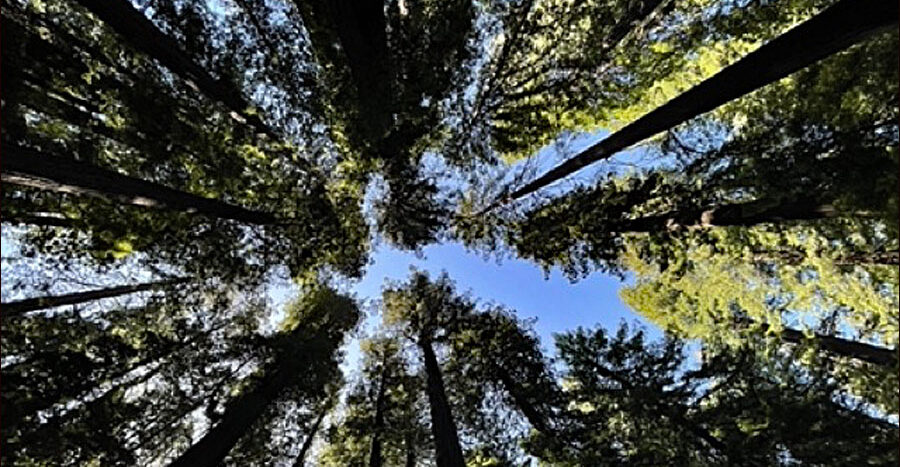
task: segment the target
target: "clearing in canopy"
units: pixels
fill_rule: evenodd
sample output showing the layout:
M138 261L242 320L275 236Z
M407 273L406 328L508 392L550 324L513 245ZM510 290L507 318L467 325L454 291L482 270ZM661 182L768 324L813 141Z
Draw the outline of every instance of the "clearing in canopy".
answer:
M2 286L0 292L0 463L12 466L99 466L103 465L453 467L598 466L855 466L900 464L900 32L897 0L0 0Z

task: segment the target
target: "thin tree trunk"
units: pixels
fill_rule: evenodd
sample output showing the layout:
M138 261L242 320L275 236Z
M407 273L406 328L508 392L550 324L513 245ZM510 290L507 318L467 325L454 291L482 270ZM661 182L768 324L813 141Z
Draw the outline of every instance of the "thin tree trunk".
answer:
M427 391L430 404L431 420L431 426L436 448L436 463L438 467L464 467L465 463L460 444L457 431L447 399L440 368L430 340L420 338L419 346L423 353L427 378Z
M514 381L508 371L502 367L497 367L495 369L500 380L506 390L513 399L515 404L535 430L541 433L549 435L553 433L545 417L522 392L519 385Z
M630 146L773 82L896 24L898 20L898 2L891 0L841 0L814 17L771 41L713 76L566 161L490 206L488 210L512 200L521 198L569 175L594 162L605 159Z
M0 304L0 317L7 318L18 316L28 312L66 305L72 305L144 291L152 290L167 286L188 282L187 277L178 279L158 281L141 284L112 287L96 290L59 295L34 298L21 300Z
M896 250L884 250L841 255L833 257L833 263L838 266L849 266L870 264L887 265L900 265L900 251ZM779 249L774 251L759 251L753 255L754 261L760 261L779 262L784 264L795 265L802 263L808 256L804 252L796 250L784 249ZM816 253L817 255L828 254L821 250Z
M893 350L861 342L854 341L820 333L814 333L813 342L822 350L830 354L841 357L849 358L876 365L889 367L895 364L898 358L897 350ZM779 334L780 339L785 342L795 344L800 344L807 340L806 335L801 331L789 328L782 328ZM740 318L737 323L745 327L755 322L748 318ZM759 328L764 332L769 329L769 325L765 323L758 323Z
M838 337L816 333L813 340L819 348L831 354L877 365L889 367L895 364L898 358L897 351L861 342L844 339ZM807 337L801 332L793 329L785 328L780 331L780 336L783 341L798 344L803 342Z
M623 221L617 229L621 232L656 232L660 231L709 227L740 226L747 227L763 223L775 223L789 221L798 221L837 217L841 214L832 205L809 199L802 199L786 201L775 201L767 199L730 204L704 209L677 211L656 215L647 216Z
M315 421L306 437L298 455L294 463L294 467L304 467L307 454L310 449L315 438L328 411L329 407L328 405L323 405Z
M252 224L270 224L276 221L271 214L255 211L216 200L173 189L160 184L139 179L70 159L45 155L37 151L11 144L2 144L2 182L31 187L49 191L93 196L138 206L153 207L164 207L187 212L196 212L210 217L231 219Z
M369 462L369 467L381 467L383 462L381 435L384 430L385 421L384 412L384 407L386 391L387 386L385 381L386 375L386 362L383 361L382 372L379 384L378 394L376 400L376 410L374 420L374 425L372 431Z
M404 442L406 450L405 463L405 467L415 467L416 463L416 453L415 444L413 438L412 433L408 431L405 436Z
M223 104L232 111L231 115L236 121L248 123L259 132L278 140L278 135L265 125L260 118L251 111L252 106L244 99L241 92L234 84L215 78L192 59L181 47L178 42L164 33L126 0L76 0L83 6L105 23L126 40L132 47L158 61L172 72L186 80L210 98Z
M73 224L71 220L60 214L49 212L37 212L26 215L10 216L4 216L0 218L0 222L12 224L20 224L47 227L56 227L71 228Z
M834 263L838 265L876 264L887 265L900 265L900 250L895 249L893 250L879 251L846 255L840 256L834 259Z
M265 412L283 390L296 380L300 368L287 368L297 366L289 361L278 361L274 374L267 375L257 386L241 396L228 406L220 422L213 427L198 441L173 462L169 467L214 467L219 466L241 437L245 435L253 425Z

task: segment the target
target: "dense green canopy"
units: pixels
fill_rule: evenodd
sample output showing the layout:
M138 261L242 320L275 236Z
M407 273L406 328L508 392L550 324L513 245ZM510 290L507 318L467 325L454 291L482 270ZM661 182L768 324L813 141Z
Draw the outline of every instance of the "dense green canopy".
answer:
M897 462L900 315L900 46L897 3L890 0L2 0L0 54L3 58L0 215L4 245L0 342L0 457L8 465L365 465L369 466L670 465L889 465ZM378 244L414 251L443 242L458 242L484 256L517 258L581 281L598 271L626 279L621 298L665 336L653 343L641 329L577 329L556 335L555 350L544 349L532 323L501 304L483 303L457 289L451 278L413 271L408 281L386 284L382 297L354 297L347 291L363 276ZM639 163L616 155L638 143ZM591 141L577 155L568 144L577 137ZM295 293L285 304L273 290L281 285Z

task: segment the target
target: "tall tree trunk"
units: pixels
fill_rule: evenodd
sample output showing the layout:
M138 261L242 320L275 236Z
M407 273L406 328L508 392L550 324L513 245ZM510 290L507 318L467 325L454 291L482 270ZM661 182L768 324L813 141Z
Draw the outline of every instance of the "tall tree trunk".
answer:
M431 421L431 426L436 448L436 462L438 467L464 467L465 465L457 431L447 399L441 371L430 340L420 337L419 346L423 353L427 378L427 391L430 405Z
M270 214L252 210L170 188L160 184L139 179L70 159L46 155L34 150L11 144L2 144L2 172L0 178L3 182L57 192L94 196L127 204L149 207L164 207L189 212L196 212L210 217L231 219L252 224L270 224L275 222L275 217Z
M223 104L232 111L231 115L235 120L248 123L259 132L278 140L277 134L265 125L259 117L250 110L252 106L244 99L240 90L232 83L215 78L192 59L181 47L178 42L164 33L126 0L76 0L83 6L105 23L126 40L135 49L158 61L172 72L186 80L210 98Z
M838 337L816 333L814 339L815 344L821 349L829 354L887 367L894 365L898 360L897 350L893 350L861 342L844 339ZM806 338L802 332L794 329L785 328L781 330L780 336L783 341L793 343L802 343Z
M12 224L20 224L47 227L56 227L71 228L73 224L71 220L60 214L49 212L36 212L24 215L4 216L0 217L0 222Z
M385 380L386 376L386 353L383 361L382 372L379 384L378 394L376 398L376 409L372 431L369 462L369 467L381 467L383 463L382 444L381 438L385 427L384 407L387 384Z
M515 405L522 413L535 430L541 433L551 435L553 434L545 416L536 408L534 404L522 390L520 385L515 382L506 368L499 366L495 368L496 373L504 387L512 398Z
M362 113L366 116L362 120L367 136L374 141L380 140L387 132L391 125L391 110L393 106L393 96L390 57L387 40L387 21L384 11L384 2L379 0L295 0L312 40L314 47L331 60L341 60L336 66L347 66L357 94ZM341 55L333 57L334 41L340 41Z
M900 250L895 249L893 250L887 250L845 255L835 258L834 262L838 265L876 264L900 266Z
M411 431L407 431L404 439L405 449L405 467L416 467L416 449L414 439Z
M294 467L304 467L306 457L319 430L324 419L328 412L329 408L327 404L324 403L315 421L306 437L298 455L294 463Z
M801 199L785 201L762 199L747 202L730 204L704 209L685 210L625 220L615 229L620 232L640 232L644 233L683 229L723 226L743 226L747 227L763 223L776 223L788 221L798 221L837 217L841 214L832 205L809 199Z
M820 333L814 333L813 342L822 350L834 356L849 358L876 365L890 367L898 361L898 351L861 342L854 341ZM789 328L782 328L779 334L780 339L785 342L795 344L800 344L807 340L806 335L801 331ZM743 317L738 319L738 325L747 326L755 322L749 318ZM769 329L769 324L759 322L758 327L764 332Z
M214 467L219 466L241 437L245 435L253 425L286 388L290 386L298 377L300 368L290 357L281 357L274 366L274 372L265 375L258 385L229 404L220 422L213 427L198 441L173 462L169 467Z
M0 304L0 317L7 318L19 316L25 313L60 306L78 304L100 299L114 297L138 292L151 290L187 282L187 277L178 279L158 281L148 283L132 285L111 287L103 289L59 295L34 298L21 300Z
M773 40L689 90L566 161L492 205L488 209L509 201L521 198L569 175L594 162L605 159L634 144L720 106L790 74L896 24L900 13L898 2L891 0L841 0L814 17Z

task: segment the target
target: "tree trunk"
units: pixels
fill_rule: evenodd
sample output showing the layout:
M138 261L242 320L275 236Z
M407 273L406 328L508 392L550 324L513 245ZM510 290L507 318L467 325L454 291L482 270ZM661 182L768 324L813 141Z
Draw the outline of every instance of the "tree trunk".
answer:
M214 218L225 218L253 224L270 224L275 222L275 217L270 214L252 210L170 188L160 184L139 179L70 159L44 155L37 151L11 144L2 144L2 182L58 192L94 196L127 204L149 207L164 207L187 212L195 212Z
M49 212L37 212L26 215L3 216L0 221L11 224L20 224L47 227L54 227L71 228L73 224L71 220L60 214Z
M898 20L898 2L891 0L841 0L814 17L771 41L718 73L561 164L492 205L488 209L525 196L569 175L594 162L605 159L630 146L773 82L896 24Z
M861 342L849 340L829 335L814 333L813 341L821 350L836 356L854 359L859 361L881 366L890 366L896 363L898 358L897 351ZM779 334L780 339L785 342L795 344L802 344L807 338L803 332L789 328L782 328ZM755 322L749 318L743 317L738 319L738 325L747 326ZM766 323L757 323L762 332L768 331L770 325Z
M7 318L19 316L25 313L60 306L78 304L100 299L114 297L144 291L152 290L167 286L188 282L188 278L180 278L171 280L157 281L148 283L133 285L111 287L103 289L52 296L41 297L21 300L0 304L0 317Z
M171 464L170 467L215 467L221 464L230 451L239 440L265 412L283 390L295 381L299 373L299 368L294 368L290 361L280 360L276 365L275 373L266 375L258 385L236 399L233 403L229 404L220 422L209 430L199 441L194 444Z
M879 251L838 256L833 262L837 265L880 264L883 265L891 265L895 266L900 265L900 251L895 249L893 250Z
M629 232L644 233L683 229L731 226L742 226L747 227L763 223L776 223L790 221L812 220L837 217L841 214L832 205L808 199L803 199L780 202L766 199L731 204L704 209L677 211L622 221L618 227L613 227L619 232Z
M514 381L509 373L505 368L497 367L495 369L500 380L506 390L512 398L516 406L523 414L534 429L543 434L552 435L553 433L545 417L522 392L519 385Z
M213 77L187 54L176 41L161 31L149 20L126 0L76 0L110 27L137 50L156 60L174 73L187 81L210 98L223 104L232 111L231 115L236 121L248 123L259 132L278 140L278 135L265 125L260 118L251 111L252 106L243 98L240 90L233 84Z
M456 428L447 399L440 368L430 340L420 338L419 345L423 353L427 378L427 391L430 405L431 419L431 426L436 448L436 463L438 467L464 467L465 464Z
M416 467L416 452L415 443L411 432L407 432L404 441L406 450L405 463L405 467Z
M844 339L838 337L816 333L813 340L819 348L832 355L849 358L876 365L889 367L895 364L898 358L897 351L861 342ZM793 329L785 328L781 330L780 336L783 341L796 344L802 343L806 338L803 332Z
M384 429L385 422L384 417L384 401L386 393L386 384L385 379L386 367L383 361L382 371L378 393L376 400L376 409L372 434L370 450L369 467L381 467L383 463L382 447L381 436Z
M328 411L328 405L323 405L315 421L306 437L298 455L294 463L294 467L304 467L307 454L308 453L326 415Z
M321 50L320 54L343 61L336 66L347 66L356 91L362 113L366 117L361 120L366 134L373 141L381 140L391 126L391 110L393 106L393 96L390 57L387 41L387 23L384 11L384 2L377 0L319 0L305 1L295 0L316 49ZM340 42L341 52L337 58L333 56L335 40Z

